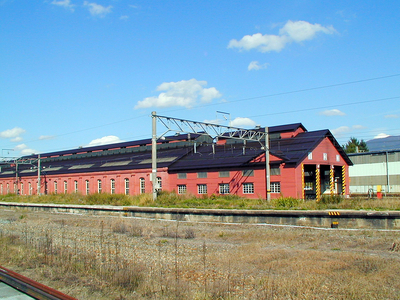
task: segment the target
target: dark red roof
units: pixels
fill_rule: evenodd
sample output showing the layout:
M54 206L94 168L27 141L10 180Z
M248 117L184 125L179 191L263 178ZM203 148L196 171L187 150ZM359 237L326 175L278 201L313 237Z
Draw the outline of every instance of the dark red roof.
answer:
M212 138L202 138L197 134L191 134L190 139L188 135L171 136L159 141L157 153L158 167L167 167L172 172L176 172L216 168L243 168L258 165L263 165L263 163L252 163L250 162L266 152L259 142L247 142L244 149L242 140L223 145L210 144ZM130 170L151 168L151 139L142 140L70 150L42 154L41 165L45 167L44 172L50 174L61 174L81 172L92 172L118 170ZM352 165L351 161L328 129L309 132L303 132L291 138L271 139L270 144L270 153L280 158L287 164L298 165L307 157L308 153L314 150L325 137L330 139L348 165ZM269 127L270 132L296 131L299 127L306 129L299 123ZM33 166L21 164L18 168L21 175L34 176L35 170L29 171ZM10 177L11 172L16 169L9 166L2 166L1 177ZM170 143L167 141L175 141Z

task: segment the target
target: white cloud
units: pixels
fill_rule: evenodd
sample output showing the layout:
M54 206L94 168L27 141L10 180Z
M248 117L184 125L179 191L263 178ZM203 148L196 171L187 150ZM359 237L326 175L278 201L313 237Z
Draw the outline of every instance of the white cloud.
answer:
M56 136L52 136L46 135L48 136L44 135L41 135L39 138L39 140L48 140L56 138L54 137Z
M21 142L23 140L22 137L17 136L17 137L11 139L10 141L13 142Z
M239 50L247 50L256 49L263 53L273 51L280 52L285 46L290 41L287 36L265 35L260 34L262 33L256 33L256 34L244 36L240 41L233 39L228 43L228 48L239 48Z
M37 152L36 150L28 148L26 144L21 144L17 145L14 149L14 151L18 151L23 155L30 155Z
M320 32L327 34L332 34L337 31L331 26L325 27L319 24L312 24L305 21L293 21L289 20L279 31L279 35L271 35L258 33L244 36L241 40L232 39L228 44L228 48L237 48L240 50L250 50L255 49L263 53L273 51L279 52L288 44L292 42L300 43L304 41L313 39Z
M55 0L51 2L51 4L63 7L72 11L74 11L74 6L76 5L71 4L71 1L69 0L58 0L60 1Z
M0 133L0 137L3 138L15 138L19 136L24 133L25 133L25 130L21 128L17 127L14 127L16 128L6 130L1 132Z
M101 138L92 140L88 145L89 146L93 146L104 145L116 143L123 142L125 142L119 138L120 137L110 135L112 136L105 136Z
M373 138L375 139L379 139L388 137L391 136L384 133L381 133L377 135Z
M269 64L268 63L262 64L261 64L257 61L251 61L248 67L249 72L251 70L258 70L267 68Z
M129 16L125 15L124 15L120 17L120 20L125 20L129 19Z
M294 22L289 20L282 29L278 32L282 35L286 35L290 37L295 42L299 43L303 41L310 40L314 38L319 31L326 34L332 34L337 31L331 26L325 27L319 24L311 24L305 21L298 21Z
M366 127L361 125L353 125L352 127L344 126L339 127L335 129L332 129L331 132L335 137L339 138L344 136L344 135L353 131L361 130L362 129L366 129Z
M23 149L21 152L22 155L29 155L37 153L38 152L34 149L26 148L27 149Z
M337 109L333 109L331 110L326 110L319 113L320 115L329 116L342 116L346 115L345 113Z
M27 148L27 145L25 144L20 144L14 147L15 152L16 151L20 151Z
M104 17L106 14L111 13L111 9L114 7L110 5L106 7L96 3L89 3L88 1L84 1L84 6L87 6L89 9L89 11L92 16Z
M214 87L206 88L207 82L205 81L199 81L195 79L188 80L184 80L177 82L167 82L163 83L157 87L157 91L164 91L156 97L148 97L136 104L135 109L154 107L165 107L180 106L190 108L194 106L197 102L208 103L214 99L222 96L220 92Z
M353 124L352 129L356 130L360 130L368 128L362 125L354 125Z
M339 137L341 137L346 133L350 132L350 127L346 126L342 126L335 129L332 129L331 132L334 136Z
M384 118L399 118L399 115L395 114L388 114L390 115L385 115Z
M242 128L243 127L252 127L252 128L256 126L256 122L252 120L249 118L238 117L231 121L230 126Z

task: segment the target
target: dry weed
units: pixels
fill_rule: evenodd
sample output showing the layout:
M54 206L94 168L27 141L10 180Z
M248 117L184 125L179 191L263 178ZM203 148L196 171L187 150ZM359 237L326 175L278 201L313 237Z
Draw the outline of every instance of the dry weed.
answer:
M400 298L400 285L397 272L400 267L399 241L400 233L395 231L363 231L321 230L244 225L199 224L105 217L82 217L69 215L59 219L51 214L27 212L22 220L12 212L0 210L0 221L12 218L13 222L0 222L0 264L25 274L80 299L391 299Z

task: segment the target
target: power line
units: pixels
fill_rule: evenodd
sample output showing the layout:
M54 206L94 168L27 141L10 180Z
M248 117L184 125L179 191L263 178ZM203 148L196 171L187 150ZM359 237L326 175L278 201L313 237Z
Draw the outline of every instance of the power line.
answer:
M338 104L326 106L322 106L311 108L307 108L289 111L285 111L281 112L264 114L251 116L249 117L258 117L265 116L278 115L292 113L308 111L315 110L331 108L335 107L339 107L355 105L368 103L386 101L390 100L399 99L400 97L400 96L397 96L393 97L384 98L354 102L342 104Z
M259 99L299 93L336 87L379 80L397 77L400 76L400 73L396 74L389 75L346 82L328 85L321 86L302 89L271 94L259 96L244 98L235 100L227 101L223 103L213 103L196 106L196 108L206 107L220 105L228 104ZM385 98L355 102L343 104L339 104L333 105L310 108L272 113L250 116L251 117L258 117L265 116L278 115L292 113L322 109L362 104L382 101L386 101L400 98L400 95L395 97ZM95 129L112 125L129 121L140 118L148 117L147 113L146 115L138 116L126 119L99 125L91 127L69 132L56 135L53 137L61 137ZM170 112L186 110L186 108L180 108L178 109L168 110L164 112ZM40 139L36 139L28 141L26 143L40 141Z
M390 75L372 78L346 82L342 83L328 85L322 86L303 89L296 90L285 92L283 92L272 94L267 95L248 98L235 100L230 102L237 102L241 101L257 99L285 95L310 91L329 88L347 85L366 82L377 80L390 78L400 76L400 74L392 74L394 75Z
M308 88L276 93L259 96L244 98L235 100L227 101L223 103L213 103L200 105L195 107L198 108L212 106L227 104L239 102L259 99L279 96L292 94L323 89L336 87L366 82L378 80L391 78L400 76L400 73L395 74L378 77L370 78L354 81L345 82L341 83L334 84ZM181 108L177 109L171 110L165 112L171 112L185 110L185 108Z

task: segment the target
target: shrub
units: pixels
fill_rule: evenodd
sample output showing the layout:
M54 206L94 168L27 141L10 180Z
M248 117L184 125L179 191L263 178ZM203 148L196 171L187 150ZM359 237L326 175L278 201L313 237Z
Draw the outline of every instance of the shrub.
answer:
M294 208L299 206L300 201L301 200L290 197L279 197L281 198L273 199L272 201L273 207L274 205L276 209L287 209Z
M194 239L195 237L195 233L193 229L191 228L187 228L185 231L185 239Z
M319 201L318 202L322 204L338 204L342 202L343 198L342 196L338 195L332 195L334 196L328 195L323 195Z
M139 226L133 225L129 227L129 232L128 234L133 237L139 237L143 236L143 228Z
M126 206L131 205L131 201L129 196L122 194L117 194L99 193L96 193L85 196L84 201L86 204L93 205L109 205L122 206Z
M119 221L114 224L113 223L112 230L115 233L119 233L124 234L128 232L128 229L126 224L124 223L126 222Z

